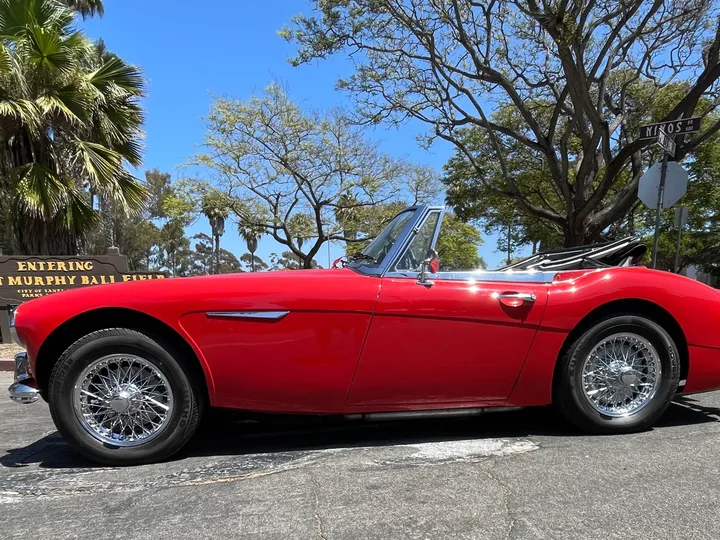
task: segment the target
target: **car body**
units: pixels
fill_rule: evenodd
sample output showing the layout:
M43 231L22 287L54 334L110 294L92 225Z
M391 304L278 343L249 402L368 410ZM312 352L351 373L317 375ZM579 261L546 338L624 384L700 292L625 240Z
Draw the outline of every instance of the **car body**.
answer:
M375 418L387 415L478 412L492 408L542 406L556 402L560 358L595 322L621 315L639 317L658 325L670 344L671 370L657 361L654 368L637 368L614 361L613 386L629 383L628 397L651 379L673 375L671 392L696 393L720 388L720 294L711 287L679 275L637 267L607 267L565 270L445 271L433 253L443 219L443 207L415 206L400 213L360 256L340 268L281 272L264 272L133 282L76 289L22 303L14 317L15 332L28 353L18 359L17 381L10 391L17 401L31 402L34 391L52 403L51 387L56 363L75 342L106 328L129 328L154 337L184 363L184 369L198 389L199 399L210 406L271 413L330 414ZM664 346L649 334L641 348L661 356ZM647 354L629 346L635 356Z

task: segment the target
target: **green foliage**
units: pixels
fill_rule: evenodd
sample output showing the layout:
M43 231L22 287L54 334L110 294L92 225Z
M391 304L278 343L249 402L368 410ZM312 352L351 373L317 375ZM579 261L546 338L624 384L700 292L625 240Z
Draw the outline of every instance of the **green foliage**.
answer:
M105 212L119 212L131 217L142 212L147 194L141 183L126 170L125 164L139 165L143 116L139 101L145 90L139 70L105 51L102 44L93 43L74 27L76 10L85 15L102 14L102 2L95 0L57 2L53 0L0 0L0 134L3 144L0 154L0 189L3 195L0 210L7 217L4 244L15 252L33 254L75 254L88 234L99 224L98 214L90 204L96 196ZM102 222L103 227L112 220L108 215Z
M487 134L477 129L468 129L463 135L463 145L476 156L474 165L463 153L456 152L445 165L443 181L447 188L446 194L447 202L462 220L478 222L486 233L498 236L497 250L506 254L506 259L511 258L518 249L527 244L541 245L545 248L558 247L563 244L562 228L550 220L542 220L530 213L514 199L497 193L496 189L507 189L507 184L496 160L492 160L492 152ZM515 177L517 185L521 188L532 203L553 210L561 208L562 202L553 189L551 179L545 163L534 154L518 145L507 162L507 166ZM483 171L479 174L478 167Z
M159 241L157 247L156 262L159 268L166 270L172 277L189 275L193 272L194 264L194 258L189 239L185 235L184 227L180 221L176 220L169 220L161 226L159 237Z
M215 273L215 258L212 238L204 233L200 233L192 238L197 241L194 247L193 260L193 268L190 275L206 275ZM222 274L244 272L241 262L234 254L224 249L220 249L220 267L218 273Z
M437 182L431 172L389 157L378 150L376 144L368 140L361 129L344 113L338 110L319 112L306 111L291 100L283 88L273 83L263 94L246 100L218 99L213 103L207 122L205 141L207 152L196 157L194 164L202 167L211 181L188 180L182 185L191 198L202 201L202 195L214 191L228 195L230 213L245 230L260 231L287 248L302 267L308 268L324 243L330 241L357 242L359 236L368 232L360 229L373 207L398 203L411 203L437 195Z
M110 237L120 252L128 257L131 269L138 271L147 270L162 270L173 276L201 275L215 273L213 238L203 232L188 239L185 231L194 219L194 202L174 186L169 175L156 169L145 173L144 187L149 195L144 211L138 215L129 218L116 209L109 209L108 225L111 229ZM105 231L97 229L88 236L88 252L94 254L106 254L109 246ZM219 249L220 273L241 272L244 267L234 254L224 249ZM267 267L262 261L258 268Z
M447 212L444 217L436 247L440 261L441 267L443 271L482 269L486 268L486 263L478 253L478 248L482 243L481 233L472 225L464 223L451 213Z
M279 256L275 253L270 253L270 265L269 269L274 271L279 270L297 270L305 268L305 263L296 255L290 251L285 251ZM310 268L317 268L319 266L315 260L310 261Z
M646 156L655 154L649 141L638 141L639 128L643 123L695 115L711 117L720 100L720 38L717 3L699 0L686 10L667 2L635 2L627 5L610 2L567 2L521 3L505 0L487 3L467 1L401 2L394 0L315 0L313 14L296 16L280 35L299 45L293 64L297 65L341 53L352 55L354 72L337 86L353 95L360 116L366 123L419 121L428 126L427 144L438 138L452 143L457 151L448 168L448 198L460 218L485 220L487 230L508 229L510 246L524 238L533 243L574 245L601 240L633 207ZM678 158L692 156L707 135L720 126L716 117L703 125L703 134L678 140ZM517 220L521 231L511 231Z
M720 206L720 167L718 163L720 156L720 137L715 135L699 148L692 161L682 164L691 173L687 193L675 206L688 206L688 222L682 234L679 266L680 270L696 264L705 273L714 273L720 266L720 215L717 210ZM674 225L675 208L662 210L658 255L658 268L668 270L678 270L675 266L675 259L677 240L677 230ZM638 234L644 234L647 245L652 247L652 236L655 220L655 211L640 204L631 217ZM645 263L649 265L652 253L648 252ZM623 224L627 230L629 224Z
M250 272L263 271L269 269L268 264L261 258L257 256L250 253L245 253L240 257L240 261L243 265L243 269Z

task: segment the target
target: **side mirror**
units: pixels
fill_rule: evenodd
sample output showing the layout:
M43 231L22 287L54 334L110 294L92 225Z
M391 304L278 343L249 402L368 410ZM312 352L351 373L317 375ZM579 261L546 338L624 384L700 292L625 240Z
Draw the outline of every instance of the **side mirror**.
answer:
M433 248L428 251L427 257L421 264L420 274L416 283L428 287L432 286L433 282L428 280L426 275L428 270L432 273L437 273L439 269L439 258L437 253Z

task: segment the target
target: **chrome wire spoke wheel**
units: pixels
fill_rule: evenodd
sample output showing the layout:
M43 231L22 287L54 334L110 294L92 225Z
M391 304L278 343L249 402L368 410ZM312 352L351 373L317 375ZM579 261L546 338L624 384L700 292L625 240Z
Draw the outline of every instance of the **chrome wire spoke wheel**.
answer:
M660 357L654 346L642 336L632 333L617 333L602 339L589 353L582 364L582 382L584 395L589 403L596 411L611 417L625 417L636 413L645 407L655 395L661 382L662 370Z
M172 389L166 377L154 364L143 358L130 354L117 354L103 357L91 363L77 378L74 388L73 403L75 414L85 430L99 441L116 446L130 447L145 444L162 433L172 415L174 404Z

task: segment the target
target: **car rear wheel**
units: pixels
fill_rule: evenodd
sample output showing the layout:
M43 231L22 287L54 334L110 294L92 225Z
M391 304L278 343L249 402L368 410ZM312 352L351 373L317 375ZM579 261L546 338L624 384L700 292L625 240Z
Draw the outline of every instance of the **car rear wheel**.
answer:
M110 465L130 465L163 460L181 449L197 429L201 411L200 391L192 382L179 356L161 342L135 330L116 328L94 332L78 340L65 351L53 369L49 389L50 411L59 432L75 450L94 461Z
M677 348L671 337L660 325L645 317L634 315L618 315L600 320L580 335L567 349L558 364L554 401L562 413L572 422L585 431L604 434L633 432L649 429L667 409L677 389L680 371L680 361Z

